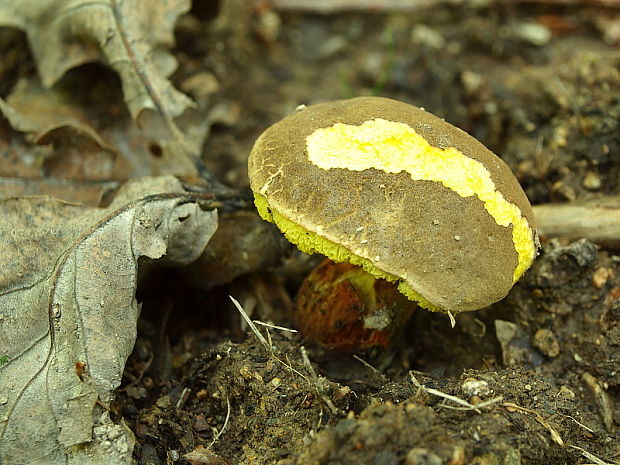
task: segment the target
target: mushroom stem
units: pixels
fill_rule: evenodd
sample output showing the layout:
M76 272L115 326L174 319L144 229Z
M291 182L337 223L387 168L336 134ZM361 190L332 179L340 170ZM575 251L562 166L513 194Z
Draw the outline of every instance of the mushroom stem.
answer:
M346 263L337 263L326 259L305 278L296 298L296 318L297 326L306 338L333 348L345 351L362 351L378 347L388 349L403 334L403 330L417 305L399 292L397 284L387 282L364 271L361 267Z

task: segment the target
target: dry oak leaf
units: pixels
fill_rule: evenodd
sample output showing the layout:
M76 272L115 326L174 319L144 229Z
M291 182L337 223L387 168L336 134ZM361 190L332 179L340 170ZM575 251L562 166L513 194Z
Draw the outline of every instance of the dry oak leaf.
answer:
M40 177L44 160L53 152L50 146L36 146L32 144L28 133L36 130L36 124L7 104L4 100L0 98L0 142L0 153L2 153L2 161L0 165L0 176L15 178L31 178Z
M113 423L107 413L114 389L119 386L126 361L134 346L139 308L135 293L139 258L164 259L169 263L185 264L197 259L217 227L217 211L203 209L192 195L187 193L174 177L138 179L124 185L109 208L101 209L71 204L48 197L13 198L0 201L0 259L4 266L0 278L0 355L5 360L0 366L0 463L32 465L83 464L130 464L134 439L126 425Z
M22 166L39 167L42 175L60 178L80 180L99 180L122 179L122 174L127 171L123 158L117 156L116 149L105 143L94 128L90 126L83 111L78 106L62 101L59 93L31 86L30 89L21 89L14 91L7 102L0 98L0 116L7 120L14 130L24 133L24 139L34 144L15 151L17 158ZM0 174L5 175L10 174L18 167L5 163L0 166ZM15 133L8 136L19 141ZM32 158L32 153L39 155L37 159ZM39 145L39 150L34 149Z
M190 0L6 0L0 0L0 25L14 26L26 31L44 86L51 87L69 69L88 62L99 61L110 65L121 77L125 100L134 119L138 119L143 110L149 109L161 116L169 124L186 109L194 105L191 99L173 87L167 78L177 67L176 59L166 50L174 43L173 27L178 17L189 10L191 4Z
M195 168L184 155L183 147L173 140L168 140L170 133L160 124L150 130L138 127L124 111L120 117L101 119L88 110L87 103L71 96L71 88L65 83L45 90L36 78L20 80L5 101L0 98L0 124L8 124L6 141L0 138L0 153L4 146L10 155L0 166L0 175L30 177L43 176L85 181L124 179L140 176L170 174L195 174ZM197 154L209 129L203 126L194 140L189 133L183 138L183 142L192 144ZM163 148L160 156L153 156L152 145Z

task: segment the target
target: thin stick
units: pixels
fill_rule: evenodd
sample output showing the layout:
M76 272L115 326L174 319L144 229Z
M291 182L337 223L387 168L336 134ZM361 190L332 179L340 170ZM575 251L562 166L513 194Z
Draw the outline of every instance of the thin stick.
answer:
M615 465L612 463L610 463L603 460L597 457L591 453L580 447L573 445L568 444L568 446L575 449L580 451L585 458L592 461L597 465ZM616 464L619 462L615 462Z
M512 402L504 402L502 405L507 408L509 412L513 411L517 411L523 413L529 413L534 415L534 419L545 428L548 430L554 442L560 446L564 446L564 442L557 430L550 425L537 411L520 406Z
M228 395L226 395L227 409L227 413L225 419L224 424L217 434L215 436L211 443L207 446L207 449L210 449L212 447L222 434L228 424L231 412L231 406L230 401Z
M306 350L304 346L301 346L300 348L301 358L302 356L302 361L306 369L311 376L315 381L318 377L311 363Z
M481 415L480 409L501 401L504 399L500 396L475 405L468 402L468 401L432 388L428 388L421 384L415 377L411 371L409 373L413 385L429 394L449 400L465 408L462 410L472 410ZM457 409L459 408L443 405L445 408Z
M503 400L503 396L499 396L480 402L476 404L470 404L470 407L458 407L452 406L442 403L441 406L447 409L456 410L466 411L471 410L475 410L471 407L474 407L478 410L500 402Z
M383 378L384 377L376 368L366 361L364 360L360 357L354 354L353 353L353 358L360 362L361 363L366 367L368 368L376 374Z
M590 201L579 201L556 204L546 204L533 206L538 231L541 236L556 237L565 237L570 239L581 238L587 238L599 244L612 247L620 247L620 197L608 197Z
M569 415L561 414L560 412L560 415L570 419L576 423L578 425L586 430L591 433L594 433L594 430L590 428L586 425L580 422L575 418L573 416Z
M333 414L338 414L338 409L333 403L331 399L321 392L318 385L319 378L311 363L306 350L304 346L301 346L300 349L302 361L307 370L310 374L313 380L313 384L311 384L319 398L321 399Z

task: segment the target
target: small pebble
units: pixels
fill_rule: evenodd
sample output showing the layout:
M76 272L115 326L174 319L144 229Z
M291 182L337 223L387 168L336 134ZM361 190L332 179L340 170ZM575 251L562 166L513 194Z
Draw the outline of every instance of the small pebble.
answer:
M533 45L540 46L546 45L551 38L551 33L548 28L538 23L523 22L513 26L513 32L515 36Z
M425 448L413 448L407 453L405 461L405 465L443 465L443 460L439 456Z
M415 25L411 32L411 39L414 44L427 46L432 49L441 49L447 44L440 32L423 24Z
M464 70L461 75L461 82L464 88L465 92L469 95L476 95L483 87L485 83L485 80L483 76L479 74L469 70Z
M592 277L592 285L597 289L602 289L606 284L609 278L613 277L613 272L610 268L602 267L598 267L595 271Z
M587 189L591 191L596 191L600 189L602 185L602 181L598 174L590 171L586 173L582 182L582 186Z
M560 352L560 348L559 343L554 333L550 329L544 328L540 328L535 334L532 341L532 345L542 353L546 356L552 358L557 356Z
M492 391L489 387L487 382L483 380L479 380L474 378L466 378L463 382L461 386L462 391L465 395L470 397L475 396L482 398L486 397L492 393Z

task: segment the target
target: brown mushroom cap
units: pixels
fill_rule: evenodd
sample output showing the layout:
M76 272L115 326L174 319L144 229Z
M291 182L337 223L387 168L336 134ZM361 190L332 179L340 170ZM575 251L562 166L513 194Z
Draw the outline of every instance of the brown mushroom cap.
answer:
M376 97L361 97L311 106L288 116L265 131L255 144L249 159L250 183L262 216L278 225L291 241L307 252L320 252L337 261L351 261L377 276L402 283L401 291L431 310L458 312L482 308L503 298L534 259L536 239L532 209L520 185L506 164L470 135L421 109L395 100Z

